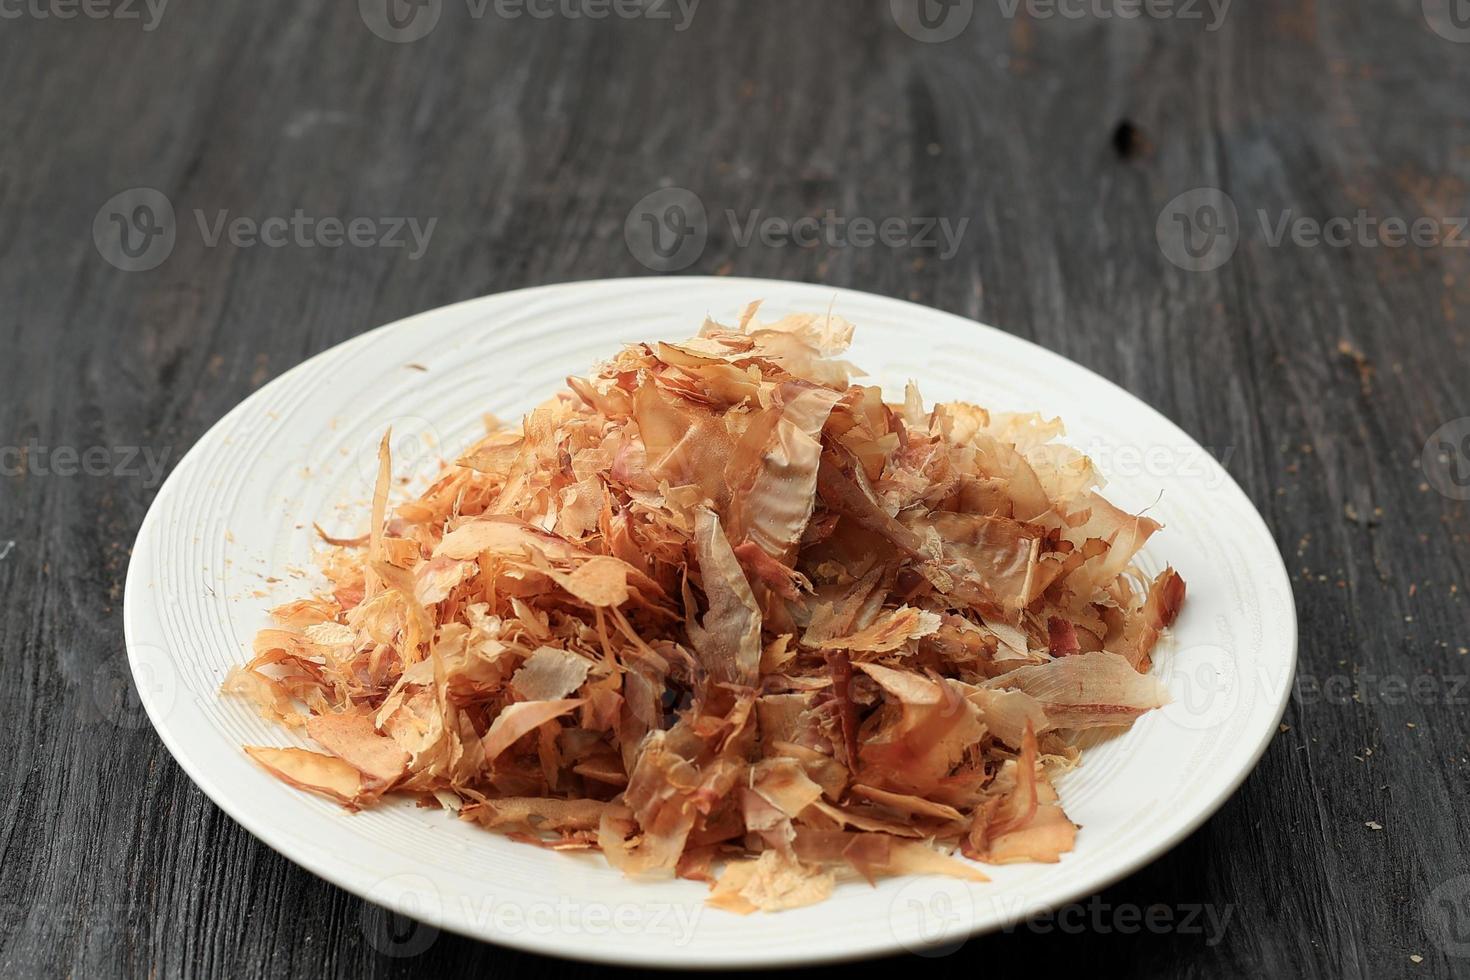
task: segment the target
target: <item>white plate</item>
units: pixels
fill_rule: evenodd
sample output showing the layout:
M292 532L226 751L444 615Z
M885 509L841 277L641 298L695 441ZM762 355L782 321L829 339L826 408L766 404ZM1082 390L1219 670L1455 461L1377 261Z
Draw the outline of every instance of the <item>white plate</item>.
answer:
M1271 536L1247 498L1210 454L1143 402L1061 356L972 321L892 299L816 285L716 278L668 278L571 283L492 296L423 314L358 337L309 360L252 395L201 439L165 484L140 530L128 575L124 615L129 657L141 699L165 744L203 792L254 835L305 868L350 891L428 924L398 936L369 929L369 938L387 953L408 954L432 941L437 927L539 953L621 964L723 967L808 963L944 946L1094 893L1156 857L1198 827L1241 783L1277 730L1294 671L1297 631L1289 580ZM740 917L704 907L700 883L627 881L595 855L560 855L517 843L402 800L354 815L323 799L287 787L247 760L241 743L290 744L292 739L241 702L215 693L229 666L243 661L270 607L315 585L313 521L340 534L363 530L380 432L394 425L396 473L420 480L482 431L482 412L513 419L626 341L687 337L707 314L728 321L752 298L766 299L766 313L833 310L858 325L851 359L895 396L914 377L928 401L964 399L994 408L1037 410L1065 419L1069 442L1093 456L1110 481L1106 494L1124 508L1145 508L1167 526L1146 548L1141 563L1151 573L1172 562L1189 582L1189 601L1155 668L1176 700L1090 752L1059 786L1067 811L1082 827L1075 850L1058 864L988 867L989 885L917 877L842 886L825 904L777 914Z

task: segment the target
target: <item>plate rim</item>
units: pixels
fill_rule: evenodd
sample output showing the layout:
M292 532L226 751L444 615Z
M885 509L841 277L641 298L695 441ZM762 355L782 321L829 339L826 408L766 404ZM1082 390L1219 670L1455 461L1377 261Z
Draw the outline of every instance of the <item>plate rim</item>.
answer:
M415 313L372 328L317 352L249 394L204 431L168 474L140 524L129 562L123 597L124 640L135 688L156 734L188 778L212 803L259 841L294 864L366 902L382 905L382 901L317 854L290 853L274 837L270 821L243 806L208 774L203 760L192 757L181 735L159 719L165 708L142 681L137 638L150 611L144 565L138 558L152 551L148 536L178 490L193 458L237 417L249 413L277 387L344 349L366 346L383 333L480 304L547 294L597 290L643 283L651 290L745 286L753 299L770 289L820 291L836 302L845 294L954 321L999 336L1047 357L1060 358L1115 395L1132 402L1187 445L1200 448L1200 443L1154 406L1086 365L1032 341L969 317L908 300L856 288L769 278L677 275L617 277L556 282L486 294ZM562 932L539 936L489 928L477 932L444 911L399 908L393 910L450 933L528 953L581 962L664 970L721 970L810 966L840 963L912 952L890 935L867 941L858 938L849 949L803 955L789 950L743 948L714 959L674 962L591 944L553 945ZM1098 893L1158 860L1211 819L1256 769L1275 736L1290 698L1299 664L1300 628L1293 585L1279 546L1263 515L1226 467L1220 466L1225 481L1217 491L1235 494L1256 524L1251 530L1270 543L1275 566L1257 570L1258 577L1277 577L1288 601L1282 606L1289 623L1289 661L1269 715L1272 721L1259 732L1246 762L1175 831L1153 842L1120 867L1089 878L1083 886L1064 885L1048 898L1048 907L1058 907ZM988 922L945 932L940 941L961 942L1013 927L1036 913L1030 906L1006 912Z

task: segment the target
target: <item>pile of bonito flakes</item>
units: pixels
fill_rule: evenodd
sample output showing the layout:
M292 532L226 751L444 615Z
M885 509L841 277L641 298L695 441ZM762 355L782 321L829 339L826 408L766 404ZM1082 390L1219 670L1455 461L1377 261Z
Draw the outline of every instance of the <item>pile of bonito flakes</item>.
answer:
M359 809L398 792L528 843L557 850L595 849L630 876L676 875L709 883L711 904L740 913L802 906L825 899L842 878L934 873L984 881L976 862L1058 861L1077 835L1054 790L1054 777L1079 762L1078 731L1123 726L1165 701L1162 685L1147 673L1154 644L1182 606L1185 584L1171 568L1147 581L1132 562L1159 524L1108 504L1090 460L1057 442L1062 423L950 402L926 409L912 383L902 404L889 404L841 359L853 327L828 315L803 315L760 324L753 304L733 328L710 322L685 342L633 344L510 427L497 425L416 499L390 508L391 467L385 437L368 535L329 542L326 592L283 605L224 687L322 749L246 747L253 759L285 781Z

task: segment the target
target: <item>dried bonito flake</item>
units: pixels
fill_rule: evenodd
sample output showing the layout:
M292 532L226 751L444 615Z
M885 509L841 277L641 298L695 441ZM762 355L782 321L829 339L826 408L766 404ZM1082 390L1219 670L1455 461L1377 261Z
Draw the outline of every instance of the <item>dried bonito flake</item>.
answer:
M357 808L396 790L534 845L598 850L627 875L681 876L711 884L711 904L740 914L797 907L826 899L840 878L930 873L986 881L974 862L1058 861L1076 838L1051 779L1078 761L1077 731L1122 726L1165 701L1162 684L1147 674L1156 642L1180 611L1186 586L1172 568L1147 583L1133 560L1159 524L1108 504L1090 461L1059 443L1061 422L949 402L926 411L916 386L891 405L840 359L853 328L832 316L796 316L762 324L753 305L734 328L709 322L687 342L631 345L526 416L518 428L496 427L415 500L391 507L388 441L382 443L371 525L361 537L328 539L327 591L282 607L223 689L252 702L264 718L312 738L321 749L247 747L252 758L286 782Z

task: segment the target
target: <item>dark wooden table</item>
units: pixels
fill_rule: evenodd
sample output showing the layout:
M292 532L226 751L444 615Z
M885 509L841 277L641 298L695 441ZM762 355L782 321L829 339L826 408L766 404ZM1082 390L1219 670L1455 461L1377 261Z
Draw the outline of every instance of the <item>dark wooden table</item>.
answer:
M384 321L484 293L571 279L651 274L649 266L810 280L901 296L987 321L1079 360L1153 403L1218 454L1265 515L1293 573L1301 625L1301 682L1281 733L1239 793L1189 841L1069 916L973 941L948 956L890 966L959 976L1390 977L1470 975L1469 662L1470 325L1470 11L1462 0L1217 1L979 0L894 12L887 0L707 0L696 7L420 0L387 19L382 1L153 0L0 0L0 807L0 974L7 976L576 976L601 971L441 935L415 956L385 956L381 917L260 845L205 799L175 765L138 710L122 651L121 594L129 547L163 473L231 405L301 359ZM707 211L705 247L653 252L639 208L677 228L666 187L686 188ZM745 237L754 215L824 218L817 245L796 244L811 224ZM953 247L924 234L924 219L969 222ZM384 218L437 219L423 249ZM1129 931L1133 909L1168 908L1173 926ZM883 241L869 241L860 219L900 218ZM368 218L353 241L326 219Z

